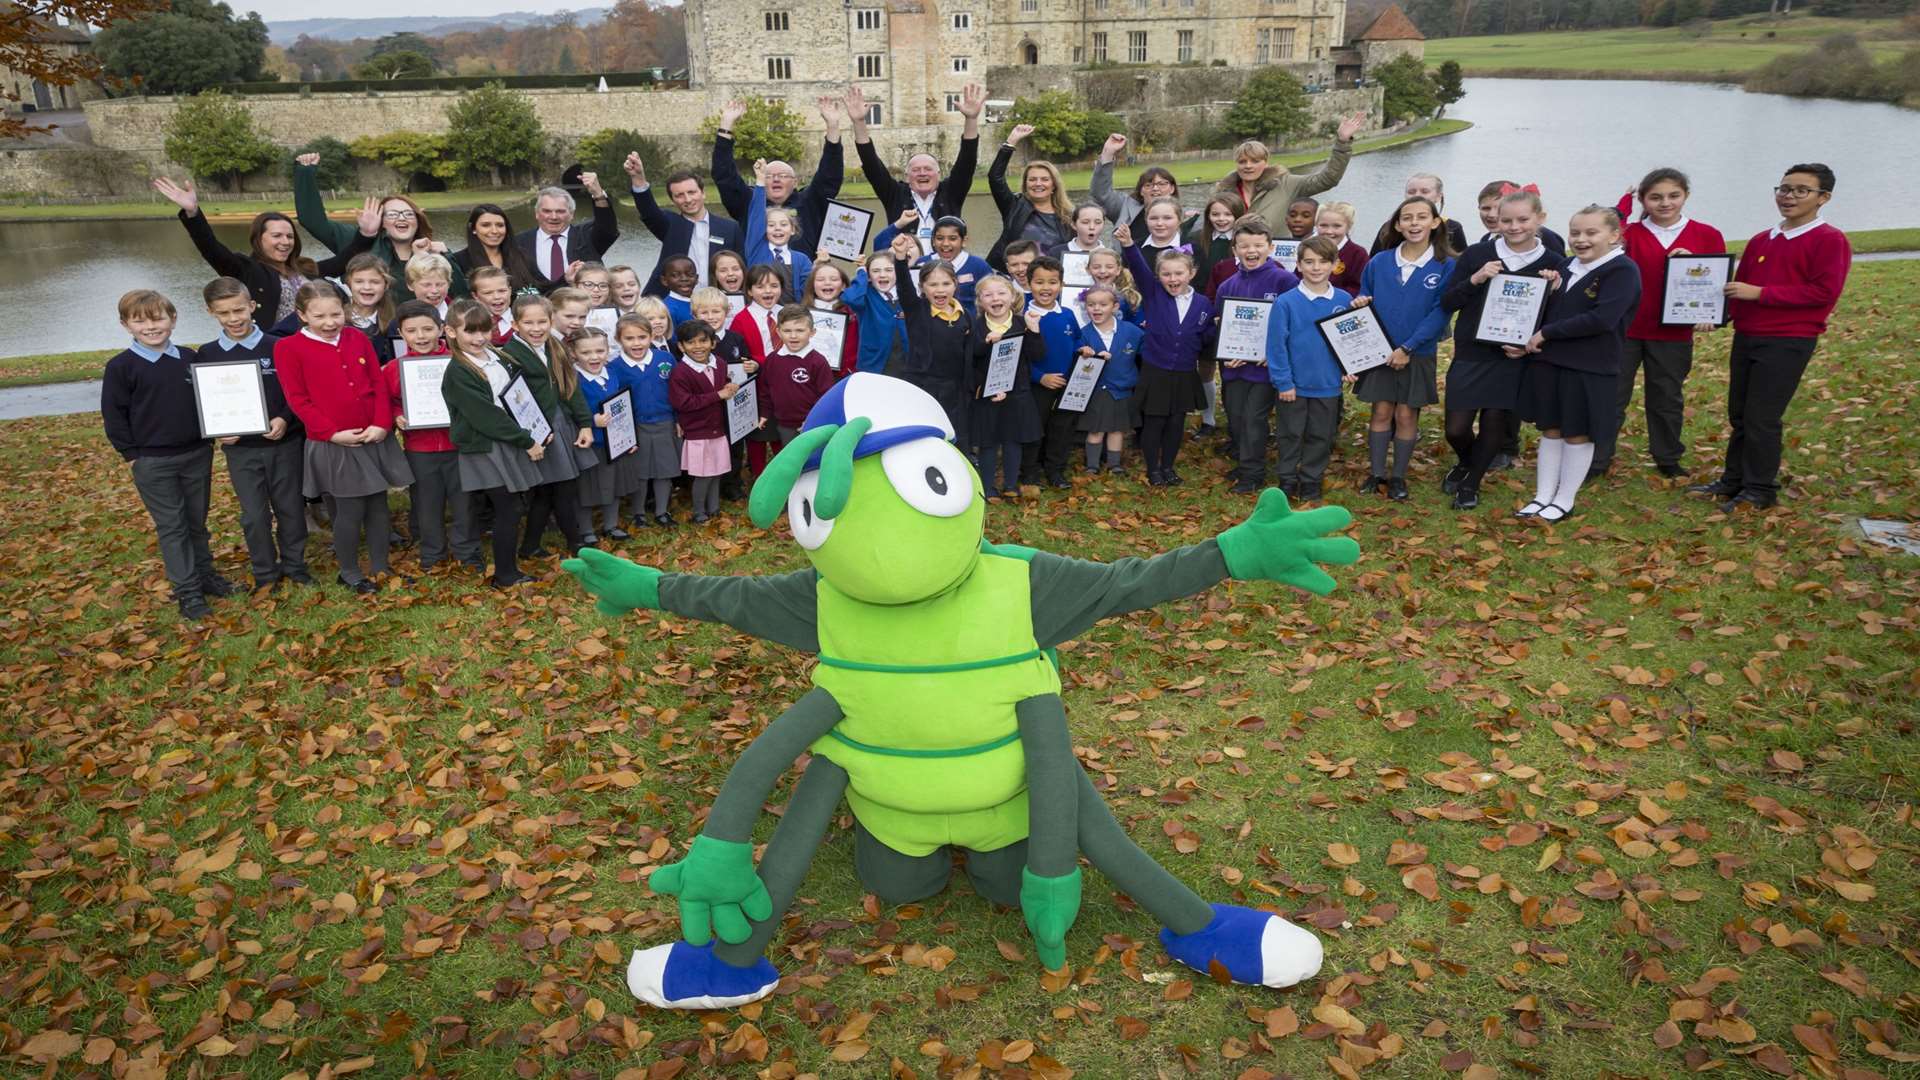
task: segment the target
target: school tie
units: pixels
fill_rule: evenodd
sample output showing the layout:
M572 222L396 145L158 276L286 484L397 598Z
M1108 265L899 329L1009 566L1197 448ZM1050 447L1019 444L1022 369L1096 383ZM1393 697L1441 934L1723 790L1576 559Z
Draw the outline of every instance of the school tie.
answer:
M768 349L774 348L772 343L779 340L777 321L773 313L769 312L766 319L768 334Z
M550 280L555 282L564 281L566 274L566 263L559 235L551 236L549 276Z
M783 266L790 266L787 249L783 247L773 249L773 253L774 261Z

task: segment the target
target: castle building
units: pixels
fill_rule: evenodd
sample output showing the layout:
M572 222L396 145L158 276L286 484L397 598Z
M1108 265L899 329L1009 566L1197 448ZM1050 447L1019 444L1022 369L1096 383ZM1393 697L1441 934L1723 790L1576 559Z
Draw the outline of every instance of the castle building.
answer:
M1107 65L1298 66L1309 81L1332 74L1332 54L1344 42L1346 0L685 0L691 83L717 96L780 96L796 104L854 82L870 102L868 120L878 127L958 123L956 108L962 86L985 79L989 68L1022 67L1070 68Z

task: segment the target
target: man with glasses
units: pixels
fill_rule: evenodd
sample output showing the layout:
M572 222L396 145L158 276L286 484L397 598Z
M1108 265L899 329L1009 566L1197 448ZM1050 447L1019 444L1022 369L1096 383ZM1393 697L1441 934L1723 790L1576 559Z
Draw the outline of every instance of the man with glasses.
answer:
M536 227L519 234L515 240L534 268L538 286L544 294L565 285L582 263L600 260L619 238L619 227L609 199L594 172L581 172L578 179L593 203L593 220L591 225L574 224L576 200L564 187L544 187L537 195L535 206Z
M1722 478L1688 490L1720 499L1723 513L1743 508L1763 510L1776 505L1782 451L1783 417L1845 285L1853 254L1844 232L1822 220L1819 212L1831 199L1836 177L1827 165L1815 163L1792 165L1773 192L1781 222L1749 240L1726 292L1735 334L1730 353L1728 415L1731 430Z
M762 171L767 208L784 207L798 215L797 229L790 245L793 250L809 254L815 251L827 211L827 202L838 195L845 174L839 112L846 107L842 99L824 96L817 100L825 131L820 161L811 183L801 186L792 164L778 160L766 163ZM748 110L743 101L730 100L723 109L712 152L712 177L727 212L737 221L746 221L752 196L752 185L742 178L734 156L735 146L733 126ZM750 246L756 238L748 235L744 242Z

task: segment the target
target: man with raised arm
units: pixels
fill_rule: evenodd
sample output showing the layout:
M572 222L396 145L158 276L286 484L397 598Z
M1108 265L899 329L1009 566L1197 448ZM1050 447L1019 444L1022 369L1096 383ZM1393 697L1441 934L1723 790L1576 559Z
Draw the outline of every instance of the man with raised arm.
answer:
M792 245L799 251L813 251L820 235L828 201L837 196L845 173L837 107L842 104L839 99L820 98L820 112L826 129L820 163L811 182L801 187L792 164L777 160L766 163L764 175L767 207L787 207L799 216L799 229ZM745 104L738 99L729 101L723 109L712 155L712 175L726 211L737 221L745 221L751 199L751 186L741 176L734 157L733 125L748 110Z
M846 107L863 173L883 206L885 221L895 221L909 208L919 211L917 227L923 250L927 249L935 221L944 216L964 217L965 202L977 167L979 124L987 93L981 84L968 84L961 93L958 109L965 119L960 148L948 176L941 178L939 163L931 154L917 153L907 159L904 185L894 178L876 152L868 131L867 104L858 85L848 88Z
M708 285L712 255L721 250L744 251L740 224L709 212L706 205L704 187L698 176L688 169L674 172L667 178L666 191L677 213L670 215L661 209L652 193L640 155L630 152L624 163L635 205L644 225L663 247L643 291L647 295L658 295L659 267L671 256L686 255L694 261L698 286Z
M599 261L618 239L619 227L609 199L594 172L582 172L579 181L592 201L593 215L591 225L575 223L576 201L564 187L553 186L544 188L536 196L535 209L536 226L519 234L514 240L536 271L536 282L543 293L567 284L582 263Z

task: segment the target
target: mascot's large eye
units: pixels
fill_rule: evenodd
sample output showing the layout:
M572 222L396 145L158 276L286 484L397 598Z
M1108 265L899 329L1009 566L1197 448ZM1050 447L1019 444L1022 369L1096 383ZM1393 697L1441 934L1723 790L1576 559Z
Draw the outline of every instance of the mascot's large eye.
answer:
M880 455L884 472L895 491L913 508L929 515L939 517L957 517L970 506L975 496L972 471L960 451L945 441L926 437L886 449Z
M819 480L818 469L803 473L789 494L788 515L791 532L802 548L809 551L816 550L824 544L833 528L833 520L820 516L815 504Z

